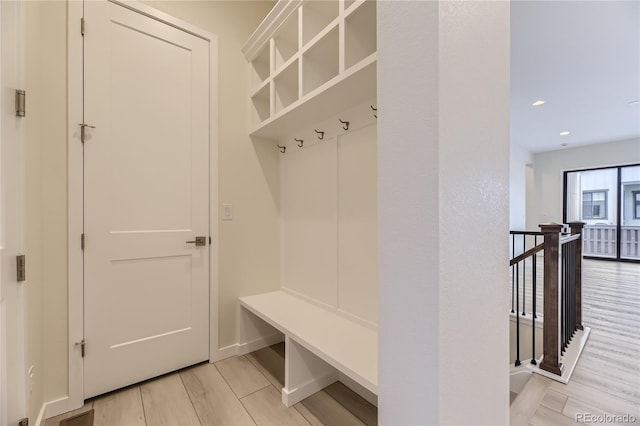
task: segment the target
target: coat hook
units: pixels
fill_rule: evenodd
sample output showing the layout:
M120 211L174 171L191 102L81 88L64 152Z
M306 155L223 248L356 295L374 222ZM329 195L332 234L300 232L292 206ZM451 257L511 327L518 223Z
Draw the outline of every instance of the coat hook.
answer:
M280 150L281 153L285 153L286 151L286 146L282 146L278 145L277 146Z
M298 144L297 143L298 147L302 147L304 141L301 139L294 138L294 142L295 140Z
M339 122L343 124L343 128L345 131L349 129L349 125L351 123L347 121L344 121L339 118Z
M318 135L318 139L323 140L324 138L324 133L326 132L322 131L319 131L315 129L314 130Z
M374 112L377 112L377 108L374 108L371 104L370 107ZM374 114L374 116L377 120L377 114Z

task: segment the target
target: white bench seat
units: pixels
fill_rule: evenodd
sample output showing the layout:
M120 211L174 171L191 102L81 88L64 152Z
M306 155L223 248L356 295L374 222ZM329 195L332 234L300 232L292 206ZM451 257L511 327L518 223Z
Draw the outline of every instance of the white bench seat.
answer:
M312 394L338 379L340 372L372 393L377 395L377 331L334 311L317 305L284 291L283 290L240 298L241 306L285 335L286 348L285 361L285 386L283 390L283 404L290 406Z

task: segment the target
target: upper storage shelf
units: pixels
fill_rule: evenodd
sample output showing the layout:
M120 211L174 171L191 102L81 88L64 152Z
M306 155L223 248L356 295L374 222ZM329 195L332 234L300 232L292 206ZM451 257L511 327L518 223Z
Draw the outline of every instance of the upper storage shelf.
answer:
M275 139L279 139L342 110L346 109L374 96L376 92L376 0L279 0L272 10L243 47L243 52L250 63L252 82L251 100L253 111L252 135Z

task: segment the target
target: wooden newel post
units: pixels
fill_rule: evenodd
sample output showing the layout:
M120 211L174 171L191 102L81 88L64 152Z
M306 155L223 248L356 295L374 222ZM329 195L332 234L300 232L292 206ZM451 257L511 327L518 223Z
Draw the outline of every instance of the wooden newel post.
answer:
M543 338L543 360L539 367L556 375L561 375L559 333L560 329L559 316L559 263L560 235L562 228L562 224L552 223L538 225L544 235L544 315Z
M575 272L575 295L576 299L575 314L576 328L582 330L583 330L582 317L582 293L581 284L582 262L582 254L583 238L582 233L585 223L577 221L579 222L571 222L568 224L570 227L572 235L579 234L580 236L576 243Z

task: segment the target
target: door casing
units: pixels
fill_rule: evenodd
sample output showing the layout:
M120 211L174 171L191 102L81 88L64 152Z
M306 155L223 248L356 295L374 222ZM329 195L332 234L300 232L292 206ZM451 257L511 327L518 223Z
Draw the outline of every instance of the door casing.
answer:
M0 62L0 87L2 91L0 114L0 227L0 325L0 424L14 425L22 418L27 417L26 361L26 335L27 331L25 282L18 282L16 274L16 255L25 254L25 239L24 226L26 219L25 197L26 193L25 164L25 117L16 117L14 105L14 89L25 89L24 62L25 42L24 23L25 5L18 1L1 1L0 6L0 42L2 46Z
M68 139L68 266L69 280L68 305L69 313L68 336L68 368L69 392L68 396L49 403L46 410L46 418L79 408L83 405L84 394L83 385L84 380L83 361L76 343L83 339L83 254L80 244L80 237L83 231L83 151L78 124L83 122L83 90L82 86L83 62L83 38L80 32L80 23L83 16L83 1L69 1L68 6ZM211 115L209 124L210 141L210 229L212 239L210 247L210 348L210 362L223 358L225 354L219 350L218 335L218 267L219 263L218 202L218 40L216 35L136 1L99 0L112 2L155 19L209 41L210 93L209 99ZM87 22L87 32L91 25Z

